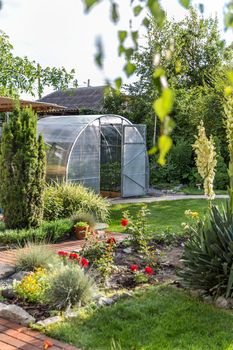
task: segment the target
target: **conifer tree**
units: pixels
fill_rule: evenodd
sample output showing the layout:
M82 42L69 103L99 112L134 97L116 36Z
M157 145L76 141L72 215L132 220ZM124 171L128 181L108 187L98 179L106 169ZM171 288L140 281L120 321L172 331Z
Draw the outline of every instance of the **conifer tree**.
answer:
M43 140L41 136L37 137L36 131L37 125L37 115L33 112L31 108L21 109L17 106L15 111L10 115L8 121L3 126L2 140L0 150L0 203L4 213L6 226L9 228L26 228L39 226L43 216L43 196L45 180L45 148Z

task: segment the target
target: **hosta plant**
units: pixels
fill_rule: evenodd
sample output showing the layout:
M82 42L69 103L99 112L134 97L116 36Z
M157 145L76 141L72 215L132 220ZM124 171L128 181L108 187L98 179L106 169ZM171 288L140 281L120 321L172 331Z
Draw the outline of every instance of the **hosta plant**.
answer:
M179 274L181 276L183 286L194 289L203 289L208 293L217 296L221 295L227 297L233 297L233 218L230 207L229 201L227 201L226 206L221 210L216 206L213 205L210 209L208 218L205 222L201 221L197 227L194 235L187 241L182 259L183 263L183 267Z

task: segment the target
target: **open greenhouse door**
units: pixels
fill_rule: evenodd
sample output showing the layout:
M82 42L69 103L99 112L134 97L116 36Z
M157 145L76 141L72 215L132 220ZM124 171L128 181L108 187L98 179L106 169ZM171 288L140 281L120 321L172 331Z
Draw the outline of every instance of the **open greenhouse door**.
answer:
M122 197L144 196L147 192L148 186L148 162L146 144L146 125L124 125L123 128L122 153L122 180L121 187Z

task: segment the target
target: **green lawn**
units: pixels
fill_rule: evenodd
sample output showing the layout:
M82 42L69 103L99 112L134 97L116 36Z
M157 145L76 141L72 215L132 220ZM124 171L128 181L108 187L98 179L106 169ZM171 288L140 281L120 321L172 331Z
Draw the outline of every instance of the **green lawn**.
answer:
M49 327L46 331L48 335L64 341L70 342L83 350L112 350L111 345L112 339L121 344L121 348L116 349L123 350L233 350L233 316L229 312L216 309L212 306L204 304L171 287L154 287L145 291L137 293L138 295L127 300L119 301L111 307L107 307L88 313L82 317Z
M149 218L149 222L151 226L152 232L156 233L160 233L169 228L173 232L180 234L182 233L181 223L187 221L187 219L184 214L185 210L190 209L198 212L203 215L207 208L207 200L203 199L187 199L183 200L169 201L164 201L149 203L148 206L151 212L151 214ZM122 217L122 212L125 210L129 210L131 214L134 214L140 209L141 203L135 204L123 204L113 205L111 209L111 215L110 230L117 232L123 232L124 228L120 226L120 221ZM215 204L219 204L225 201L225 200L218 199L214 201Z

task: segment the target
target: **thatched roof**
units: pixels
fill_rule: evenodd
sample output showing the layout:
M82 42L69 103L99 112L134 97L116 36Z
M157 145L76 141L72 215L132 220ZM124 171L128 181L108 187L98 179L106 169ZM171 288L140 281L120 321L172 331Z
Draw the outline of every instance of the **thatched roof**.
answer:
M57 91L45 96L38 101L42 102L59 104L65 106L69 110L77 110L84 109L96 111L100 111L103 109L104 95L105 86L99 86L93 87L82 87L74 89L70 89L63 91Z
M49 103L22 100L20 98L19 102L21 107L24 107L31 106L34 111L39 112L43 112L60 110L64 110L66 108L60 105ZM0 112L12 112L15 106L15 99L8 97L6 97L0 96Z

